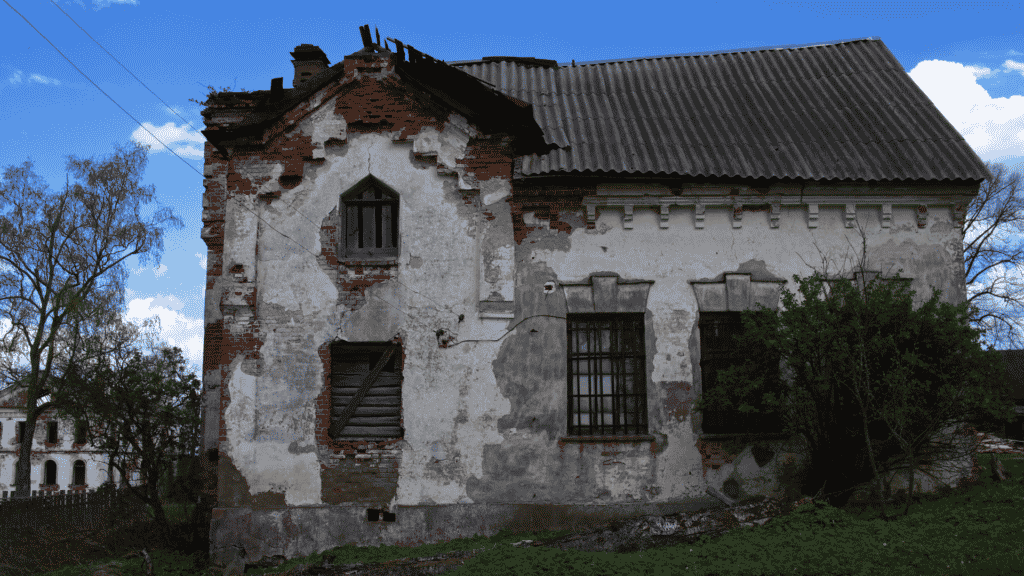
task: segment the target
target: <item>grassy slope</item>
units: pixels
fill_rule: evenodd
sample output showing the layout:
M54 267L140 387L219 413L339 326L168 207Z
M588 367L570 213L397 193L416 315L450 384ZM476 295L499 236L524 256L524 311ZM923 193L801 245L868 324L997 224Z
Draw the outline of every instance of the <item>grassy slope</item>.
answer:
M911 505L909 516L886 521L875 511L844 511L824 506L805 506L789 516L773 520L764 526L737 530L716 539L685 545L626 554L576 552L545 548L513 548L510 543L524 539L545 539L568 533L500 534L491 538L470 538L412 548L346 546L292 561L274 569L250 570L247 574L277 574L300 564L319 564L328 559L334 565L431 556L449 551L486 549L449 574L454 576L556 574L572 575L681 574L707 575L746 574L1001 574L1024 573L1024 484L1017 482L1024 473L1024 457L1003 455L1001 459L1014 478L1005 485L995 485L988 477L990 455L979 455L985 483L967 492L939 498L925 497ZM156 575L205 574L194 556L158 551L153 554ZM85 565L52 572L46 576L81 576L93 573ZM138 559L123 562L125 576L142 573Z

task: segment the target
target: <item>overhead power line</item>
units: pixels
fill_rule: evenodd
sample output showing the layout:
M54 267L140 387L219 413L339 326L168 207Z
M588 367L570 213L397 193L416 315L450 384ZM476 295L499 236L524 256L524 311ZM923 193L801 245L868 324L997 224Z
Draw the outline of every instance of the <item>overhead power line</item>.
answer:
M8 1L3 1L57 51L60 55L112 102L170 152L177 157L199 175L204 175L163 142L137 119L101 88L23 15L14 8ZM199 132L189 121L181 116L92 36L56 3L50 0L52 4L64 14L95 43L137 81L159 100L169 110L186 123L194 131ZM278 230L258 214L243 203L239 203L240 206L254 215L261 221L280 235L290 240L312 256L317 257L310 250L291 237ZM426 325L414 318L407 312L384 299L367 292L366 296L374 297L407 316L410 320L416 324L429 329ZM539 316L550 316L543 314L526 317L510 329L506 330L504 334L496 340L468 340L456 342L455 344L466 342L494 342L502 339L524 321ZM455 310L444 306L424 294L414 290L397 279L393 279L408 290L433 302L453 315ZM315 226L314 222L299 211L295 210L309 222Z
M138 77L122 63L100 43L94 38L65 11L53 0L50 0L55 7L63 13L95 43L127 72L160 101L174 114L185 122L191 128L195 131L200 132L190 122L179 114L168 104L164 101Z
M6 0L3 1L45 40L70 64L112 102L163 146L199 175L202 176L202 173L174 151L157 137L137 119L101 88L83 71L75 65L73 61L62 52L40 31L23 15L19 12Z

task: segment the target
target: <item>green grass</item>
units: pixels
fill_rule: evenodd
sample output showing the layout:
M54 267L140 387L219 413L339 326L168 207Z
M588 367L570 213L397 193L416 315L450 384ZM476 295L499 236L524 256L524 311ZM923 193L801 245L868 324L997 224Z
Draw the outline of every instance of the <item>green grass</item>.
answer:
M1018 481L1024 473L1024 457L1004 455L1000 458L1014 477L1007 484L995 485L988 477L990 454L979 455L984 483L964 492L944 496L924 495L911 504L909 516L883 520L877 510L837 509L822 505L807 505L764 526L738 529L715 539L703 539L695 543L624 554L565 551L541 547L515 548L510 543L525 539L537 540L566 535L568 531L525 534L500 533L492 538L476 537L412 548L344 546L288 562L274 569L250 569L246 574L274 574L300 564L344 564L381 562L395 559L426 557L454 550L484 550L448 575L459 576L486 575L494 576L548 574L592 576L646 574L718 576L748 574L937 575L945 574L972 575L1024 573L1024 486ZM156 575L208 574L196 556L155 550L153 557ZM64 568L45 576L79 576L91 574L93 565ZM125 576L141 575L141 560L134 559L123 562ZM903 511L894 505L889 514ZM174 512L184 517L186 510Z

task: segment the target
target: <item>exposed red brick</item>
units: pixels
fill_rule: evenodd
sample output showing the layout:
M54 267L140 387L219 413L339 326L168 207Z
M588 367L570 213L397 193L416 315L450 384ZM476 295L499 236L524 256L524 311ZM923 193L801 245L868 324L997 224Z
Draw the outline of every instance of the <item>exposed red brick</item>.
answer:
M705 476L708 469L711 468L716 469L721 466L732 462L738 455L727 452L724 448L722 441L699 439L696 444L701 455L702 463L702 471Z
M510 138L498 136L492 136L472 139L467 146L465 157L458 162L467 167L467 171L475 175L480 182L497 177L509 180L512 176L514 159Z

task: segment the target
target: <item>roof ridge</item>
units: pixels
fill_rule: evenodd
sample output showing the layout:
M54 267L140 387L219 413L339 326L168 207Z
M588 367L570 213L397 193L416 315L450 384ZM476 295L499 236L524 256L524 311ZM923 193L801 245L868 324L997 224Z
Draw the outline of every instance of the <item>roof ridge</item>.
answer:
M867 41L881 41L881 37L875 36L829 41L823 41L800 44L777 45L731 49L693 52L613 59L573 62L559 62L558 67L564 67L590 65L625 62L668 58L688 57L707 55L720 55L737 53L758 52L773 50L787 50L844 44L849 43ZM473 64L484 64L491 63L481 59L474 60L450 61L446 63L453 66Z

